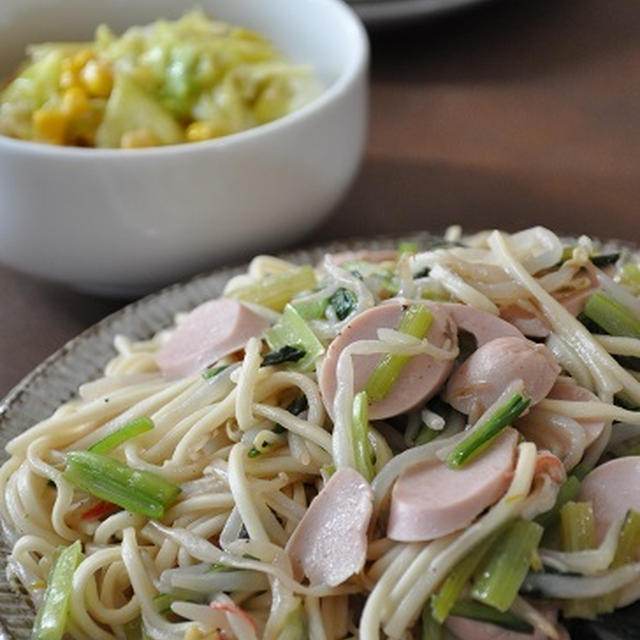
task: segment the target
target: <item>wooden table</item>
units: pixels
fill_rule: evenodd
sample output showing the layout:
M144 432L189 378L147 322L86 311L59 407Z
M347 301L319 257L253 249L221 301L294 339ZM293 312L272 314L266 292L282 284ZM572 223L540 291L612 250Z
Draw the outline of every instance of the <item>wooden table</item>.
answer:
M440 19L373 33L371 137L361 174L343 205L306 242L424 228L439 230L457 221L469 228L496 226L512 229L539 223L567 232L575 231L640 241L637 219L640 196L640 2L633 0L503 0ZM125 301L94 298L35 281L0 267L0 397L41 360L89 325L123 305Z

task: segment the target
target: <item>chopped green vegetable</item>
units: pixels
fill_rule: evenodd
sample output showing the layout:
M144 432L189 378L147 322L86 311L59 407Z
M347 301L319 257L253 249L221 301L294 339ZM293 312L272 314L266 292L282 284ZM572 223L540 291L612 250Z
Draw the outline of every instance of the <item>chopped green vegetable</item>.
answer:
M113 89L105 108L103 120L96 132L96 146L108 148L120 148L123 136L130 132L143 130L148 132L154 144L159 145L176 144L184 141L183 130L178 121L154 96L141 87L126 74L120 72L115 74Z
M153 603L154 607L158 613L165 613L169 612L172 602L176 599L173 595L165 593L160 593L153 597Z
M329 298L322 298L324 299L309 301L292 301L291 303L301 317L305 320L315 320L324 318L326 310L329 305Z
M266 332L265 338L271 349L275 351L288 347L294 347L303 352L303 356L296 359L295 369L304 372L313 369L316 361L324 352L324 347L309 326L292 305L287 304L281 319L276 325Z
M476 571L474 577L474 584L471 594L473 598L499 610L504 613L511 607L530 568L532 557L537 548L543 533L543 528L535 522L523 520L516 520L494 544Z
M431 428L424 424L423 424L420 429L416 438L414 442L414 446L420 446L429 443L441 434L441 431L436 430Z
M424 268L413 275L413 279L416 279L428 277L430 273L431 269L430 267L426 267Z
M323 465L322 470L325 473L327 477L331 477L336 471L336 469L335 465L331 464L330 464Z
M306 396L303 395L296 398L287 406L287 410L294 415L299 415L308 409L308 401ZM263 448L259 449L256 447L252 447L247 454L249 458L256 458L265 450L269 443L265 443ZM286 431L280 424L276 424L271 431L276 434L280 434Z
M348 289L341 287L335 291L333 295L329 299L329 303L334 309L337 319L341 321L348 317L356 308L358 300L354 292Z
M610 297L599 291L592 294L587 301L584 311L585 316L601 327L608 333L615 336L626 336L636 338L640 338L640 320L632 310Z
M142 620L140 616L139 616L124 624L123 629L125 640L144 640L146 636L143 631Z
M569 501L561 508L561 534L562 548L566 551L573 552L593 549L596 545L595 519L592 504L588 502L577 502ZM586 598L565 600L562 609L565 617L593 618L597 614L602 599Z
M282 346L282 348L269 352L263 356L263 361L261 366L279 365L288 362L296 362L302 359L305 355L305 350L289 345Z
M430 608L427 603L423 608L421 618L422 628L422 632L421 636L422 640L443 640L443 631L442 624L436 621L433 616Z
M225 364L227 365L222 365L210 367L202 373L202 377L206 380L210 380L214 378L219 374L228 368L231 365Z
M638 551L640 548L640 513L636 511L631 510L627 515L625 522L621 531L616 552L611 568L616 568L632 562L636 559Z
M463 592L469 580L500 534L498 531L479 543L461 560L455 565L438 591L432 596L431 605L434 619L440 623L444 622Z
M591 549L596 545L595 529L595 522L592 504L589 502L578 502L568 501L561 509L562 546L565 551L579 551Z
M564 505L576 497L580 488L580 480L574 475L570 475L567 479L561 486L558 491L555 505L548 511L538 516L535 521L547 530L555 525L559 519L561 510Z
M293 296L304 291L313 289L316 285L316 279L314 270L309 264L301 267L296 267L283 272L267 276L258 282L236 289L228 295L233 298L267 307L279 312L290 302Z
M400 256L405 253L414 254L418 252L419 248L418 243L411 241L406 241L400 243L398 247L398 253Z
M158 475L147 471L134 469L114 459L104 455L90 452L76 451L67 454L67 466L64 477L75 486L99 498L118 505L131 512L141 514L151 518L163 518L166 508L175 501L181 489Z
M370 400L374 402L383 400L389 393L406 365L410 360L412 356L393 354L386 354L379 362L365 385L365 389ZM406 309L398 327L398 331L422 340L427 334L433 322L433 316L427 307L423 305L412 305Z
M366 391L361 391L355 397L353 402L352 429L352 438L355 458L356 468L359 472L366 480L371 481L375 474L373 459L373 450L369 438L368 400Z
M633 288L636 294L640 293L640 264L634 263L628 263L620 270L620 275L622 283Z
M493 440L503 429L512 424L523 411L529 406L531 399L520 393L515 393L505 404L498 408L489 416L485 422L476 428L456 446L447 458L447 465L453 469L461 467L474 458L489 446Z
M102 454L108 453L124 442L153 429L155 424L149 417L143 416L132 420L119 429L89 447L88 451L93 453Z
M470 619L490 624L519 633L526 634L533 634L535 628L531 624L514 614L508 611L502 612L490 606L477 602L466 600L457 602L452 609L452 615Z
M634 562L637 558L640 547L640 513L636 511L631 510L627 515L619 536L616 552L613 560L608 570L616 569L626 564ZM617 590L598 599L598 614L609 613L614 610L620 595L620 590Z
M590 258L591 262L597 267L604 267L608 266L613 265L619 261L621 255L618 251L616 253L592 255Z
M31 638L33 640L61 640L65 632L68 619L73 577L75 571L82 558L82 546L79 540L69 546L61 549L49 573L44 599L39 608L33 628Z
M307 640L308 636L307 629L306 618L303 607L300 603L286 617L282 628L277 636L277 640Z

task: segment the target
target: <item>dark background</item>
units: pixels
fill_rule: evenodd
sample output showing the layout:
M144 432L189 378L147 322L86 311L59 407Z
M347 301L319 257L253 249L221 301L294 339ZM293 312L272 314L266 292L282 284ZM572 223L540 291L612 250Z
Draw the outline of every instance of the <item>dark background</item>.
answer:
M319 228L305 239L305 244L339 238L423 229L439 231L456 221L468 229L499 227L510 229L542 223L557 230L640 241L637 220L640 197L640 0L501 0L441 18L372 32L371 136L361 173L344 204ZM88 326L127 302L101 299L46 285L0 266L0 397L46 356Z

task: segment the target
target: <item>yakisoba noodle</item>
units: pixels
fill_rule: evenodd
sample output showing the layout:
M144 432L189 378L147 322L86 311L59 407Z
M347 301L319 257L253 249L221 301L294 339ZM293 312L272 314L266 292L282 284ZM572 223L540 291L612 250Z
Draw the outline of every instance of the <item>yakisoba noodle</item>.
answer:
M639 442L640 270L632 254L609 254L585 237L565 244L549 230L537 227L512 235L495 232L462 237L458 228L449 229L445 243L423 250L405 244L398 251L329 255L313 270L263 256L253 260L247 273L228 282L223 302L177 318L178 325L139 343L119 335L103 377L81 386L77 397L6 445L10 458L2 468L2 518L14 545L7 568L40 610L33 637L115 638L320 640L434 637L486 638L502 627L554 640L566 636L562 619L606 613L640 598L640 501L622 486L640 480ZM507 552L512 584L496 585Z

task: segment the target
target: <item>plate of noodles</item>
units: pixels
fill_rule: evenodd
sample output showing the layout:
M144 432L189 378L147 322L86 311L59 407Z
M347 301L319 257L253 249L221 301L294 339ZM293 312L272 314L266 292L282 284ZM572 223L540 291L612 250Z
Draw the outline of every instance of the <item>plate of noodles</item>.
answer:
M302 640L453 639L616 639L640 637L640 256L633 248L582 237L569 241L540 226L510 234L498 231L465 235L453 227L440 239L428 234L330 245L276 257L258 256L245 267L222 269L136 302L83 333L37 368L0 404L0 433L6 453L0 473L3 532L0 583L0 637L15 639Z

